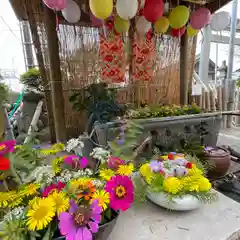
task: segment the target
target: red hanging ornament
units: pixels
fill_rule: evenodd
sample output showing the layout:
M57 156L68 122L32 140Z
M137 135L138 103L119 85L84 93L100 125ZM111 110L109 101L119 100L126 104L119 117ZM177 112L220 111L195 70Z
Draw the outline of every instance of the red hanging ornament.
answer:
M146 0L145 3L143 10L143 14L147 21L154 23L163 15L164 11L164 4L163 0Z
M151 29L147 32L146 37L148 40L151 40L153 36L153 33Z
M0 171L6 171L10 169L10 160L7 158L3 156L1 156L0 159Z
M112 31L114 27L114 24L112 20L108 20L106 24L107 27L109 31Z
M186 28L184 25L182 28L176 29L172 29L171 31L171 35L174 37L179 37L183 36L186 30Z

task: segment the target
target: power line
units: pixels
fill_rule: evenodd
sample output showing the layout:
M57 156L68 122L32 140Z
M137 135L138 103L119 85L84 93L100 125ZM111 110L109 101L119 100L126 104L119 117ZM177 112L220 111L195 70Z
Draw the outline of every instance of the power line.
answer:
M7 23L1 15L0 17L2 21L6 26L8 29L19 42L21 45L22 43L20 39L19 39L11 28Z

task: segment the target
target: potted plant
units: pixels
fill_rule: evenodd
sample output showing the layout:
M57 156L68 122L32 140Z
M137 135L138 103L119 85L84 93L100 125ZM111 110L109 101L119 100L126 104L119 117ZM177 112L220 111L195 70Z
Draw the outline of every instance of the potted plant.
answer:
M140 167L139 174L134 177L137 184L135 184L136 188L136 196L140 196L142 200L146 197L159 206L173 210L177 210L181 211L190 210L200 207L202 203L209 203L216 199L217 196L215 192L211 191L211 184L205 176L205 168L197 158L179 153L170 153L166 155L156 157L156 159L144 164Z

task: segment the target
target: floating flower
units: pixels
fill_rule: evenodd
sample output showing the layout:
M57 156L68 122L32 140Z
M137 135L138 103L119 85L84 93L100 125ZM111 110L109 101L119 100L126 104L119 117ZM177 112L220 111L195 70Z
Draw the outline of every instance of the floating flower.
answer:
M71 200L70 203L70 208L69 212L62 212L59 217L59 228L62 235L65 236L67 240L73 239L84 240L86 239L91 240L92 238L92 233L97 233L98 231L98 224L100 223L101 219L101 214L102 210L97 201L96 200L89 206L91 207L83 206L78 207L76 203L75 202Z
M117 157L109 157L108 161L107 164L108 162L108 167L114 170L117 170L120 165L124 165L125 163L125 161Z
M107 181L111 179L115 174L113 170L109 169L101 169L99 175L101 178Z
M105 191L109 192L110 196L110 207L116 211L120 210L125 211L129 208L134 200L134 188L132 180L127 176L113 176L107 183L105 189Z
M54 191L48 196L54 201L56 209L58 216L61 213L66 211L67 209L68 211L69 205L69 199L66 194L67 193L61 192L57 192L56 190Z
M23 196L31 196L37 193L40 188L40 184L32 183L30 184L24 185L20 191L20 195Z
M99 207L100 206L101 206L104 212L104 210L106 210L110 202L110 197L109 193L103 190L98 190L93 194L91 202L95 201L93 200L98 200Z
M64 163L69 166L75 168L81 168L83 169L87 167L88 163L88 159L84 157L80 157L75 155L72 155L64 157Z
M61 191L66 185L66 184L60 181L56 184L52 184L47 187L43 190L42 195L43 197L47 197L48 195L52 193L52 191L57 190L57 191Z
M151 161L149 165L152 171L154 172L158 172L162 169L163 165L162 162L158 161Z
M170 178L166 178L163 183L163 187L164 191L172 194L177 194L182 189L181 182L178 178L174 177L168 177Z
M134 167L132 163L131 163L127 165L120 165L117 170L117 174L125 176L130 176L132 173L134 169Z
M9 159L5 157L0 155L0 171L6 171L10 169L10 160Z
M16 142L15 140L7 140L0 143L0 154L1 156L6 154L10 152L13 152L15 148Z
M143 177L144 177L145 181L149 184L151 184L152 181L154 176L153 177L153 173L149 165L150 164L145 164L140 167L140 172Z
M50 198L44 198L42 199L38 199L35 201L33 203L28 211L26 215L27 217L27 222L26 220L27 227L30 231L41 230L47 227L48 225L52 220L56 213L56 210L54 201Z

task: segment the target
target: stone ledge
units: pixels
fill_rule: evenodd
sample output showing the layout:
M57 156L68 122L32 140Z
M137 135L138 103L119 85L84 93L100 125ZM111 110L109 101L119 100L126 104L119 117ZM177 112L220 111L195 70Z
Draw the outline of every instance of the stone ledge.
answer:
M240 228L239 222L240 220L240 204L221 194L219 194L219 199L217 202L210 205L203 205L202 208L189 212L178 212L166 210L148 202L138 209L133 208L124 213L121 213L114 230L108 240L120 240L124 239L133 240L175 240L179 239L184 240L238 240L239 238L233 236L233 233L237 232Z

